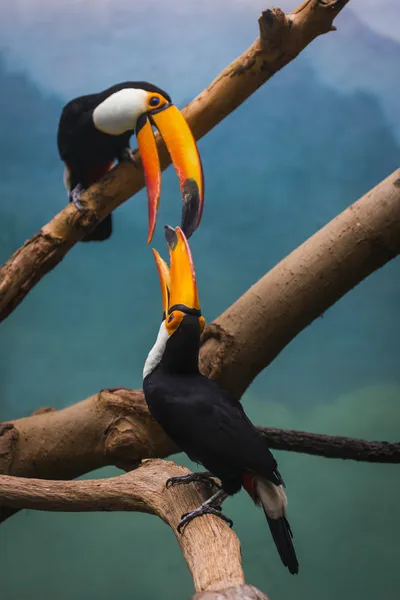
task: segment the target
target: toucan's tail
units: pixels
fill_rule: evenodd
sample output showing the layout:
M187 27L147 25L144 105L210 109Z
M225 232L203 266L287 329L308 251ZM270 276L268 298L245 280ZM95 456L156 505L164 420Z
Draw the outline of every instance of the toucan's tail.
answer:
M104 241L111 237L112 231L112 214L110 214L105 217L103 221L102 221L88 234L80 241L84 242L99 241Z
M273 519L269 518L264 508L265 514L276 546L283 564L286 566L291 574L297 574L299 567L295 550L293 545L292 538L293 537L291 529L286 517L281 517L277 519Z
M262 506L274 541L282 562L288 569L291 574L297 574L299 569L298 561L292 540L293 536L286 514L287 499L284 491L282 485L276 485L264 477L252 475L248 474L243 482L245 488L253 499L255 503ZM252 480L250 487L250 476Z

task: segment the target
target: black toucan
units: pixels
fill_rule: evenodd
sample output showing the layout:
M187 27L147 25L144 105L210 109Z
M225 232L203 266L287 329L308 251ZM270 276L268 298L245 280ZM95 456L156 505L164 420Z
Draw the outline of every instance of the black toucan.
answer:
M188 238L198 226L202 216L204 185L201 161L193 135L181 112L173 105L169 95L158 87L146 82L123 82L101 92L79 97L71 101L63 108L59 123L57 140L60 157L66 166L64 180L70 199L80 209L80 194L111 169L115 162L134 161L129 142L135 132L144 170L147 190L149 219L148 244L152 238L155 227L161 187L161 172L159 158L152 125L156 126L164 140L178 175L183 199L182 227ZM110 214L89 234L82 241L102 241L109 238L112 232L112 218Z
M198 364L200 337L205 325L205 320L201 314L194 267L188 242L182 230L166 227L166 233L170 257L170 268L155 250L153 250L160 279L164 313L156 342L148 356L143 370L143 387L146 401L152 415L168 435L194 462L202 464L208 471L169 479L166 486L202 480L209 483L212 477L218 478L221 483L219 490L198 508L183 516L177 528L179 532L193 519L200 515L211 514L218 516L232 525L232 521L222 514L221 504L228 496L239 492L242 487L247 491L255 503L262 506L278 551L282 561L292 574L298 574L298 563L292 540L292 532L286 516L287 500L278 466L263 437L248 419L241 404L215 382L200 373Z

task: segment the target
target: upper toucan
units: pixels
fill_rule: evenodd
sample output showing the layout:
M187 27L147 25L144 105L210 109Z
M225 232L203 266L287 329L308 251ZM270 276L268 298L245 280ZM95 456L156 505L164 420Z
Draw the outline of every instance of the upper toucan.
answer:
M200 337L205 326L205 320L201 313L194 266L188 242L182 230L178 227L174 229L166 227L166 235L169 248L170 266L153 250L159 275L162 295L163 315L157 339L146 360L143 373L143 388L146 401L151 414L165 432L192 461L202 464L208 471L169 479L166 486L202 480L209 483L215 483L214 476L220 480L220 489L198 508L182 516L178 529L179 533L192 519L205 514L213 514L233 524L221 511L221 503L230 495L237 493L243 487L257 505L262 506L278 551L282 561L292 574L298 573L298 562L292 541L292 532L286 516L287 499L276 461L269 449L265 439L248 419L241 404L214 381L202 375L199 370Z
M80 194L107 172L116 162L129 161L134 162L129 144L131 136L135 132L144 170L147 191L149 223L148 230L148 244L151 240L155 227L161 187L161 169L152 124L158 129L167 147L180 180L180 187L183 199L182 228L188 238L198 226L202 215L204 188L202 164L194 137L183 115L173 104L169 95L155 85L145 82L132 82L128 81L113 86L103 91L75 98L64 106L59 122L57 139L59 155L66 166L64 180L70 199L80 209ZM83 241L101 241L109 238L112 232L112 218L110 213Z

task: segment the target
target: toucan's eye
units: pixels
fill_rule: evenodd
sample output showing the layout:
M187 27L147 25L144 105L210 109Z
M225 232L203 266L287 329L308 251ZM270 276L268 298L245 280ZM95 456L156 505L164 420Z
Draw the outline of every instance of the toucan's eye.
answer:
M170 314L167 318L166 323L166 327L169 334L170 335L174 333L179 327L182 322L184 317L184 313L178 310L176 310Z
M157 107L160 103L160 98L159 98L155 96L150 99L149 104L152 107Z

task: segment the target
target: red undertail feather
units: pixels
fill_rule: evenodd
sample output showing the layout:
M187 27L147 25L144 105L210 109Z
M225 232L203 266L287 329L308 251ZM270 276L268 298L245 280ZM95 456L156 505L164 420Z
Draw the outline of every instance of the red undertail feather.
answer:
M97 181L104 175L114 166L115 162L116 161L112 160L101 165L91 168L88 174L88 180L87 185L90 185Z
M292 540L293 536L286 514L287 499L284 491L282 485L276 485L264 477L249 473L245 473L242 477L242 482L243 486L255 503L263 508L271 533L282 562L288 569L291 574L298 574L298 562Z

